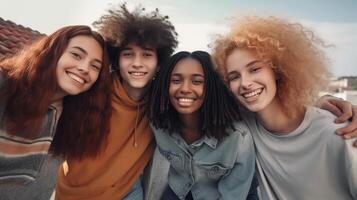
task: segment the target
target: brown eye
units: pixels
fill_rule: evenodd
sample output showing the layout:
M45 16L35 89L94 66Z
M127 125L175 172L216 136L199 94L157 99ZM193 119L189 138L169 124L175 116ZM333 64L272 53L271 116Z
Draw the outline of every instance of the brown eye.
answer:
M234 81L239 79L240 77L241 76L237 74L233 74L228 76L228 81Z
M171 83L175 84L179 84L181 82L180 79L171 79Z
M99 71L101 68L101 66L95 65L91 65L93 68Z
M260 71L261 67L257 66L255 66L251 68L251 72L256 72Z
M132 52L128 51L123 51L121 54L121 56L126 57L130 57L134 54Z
M203 84L204 81L202 80L194 80L191 82L195 85L198 85Z
M81 56L78 54L74 52L71 52L72 57L78 60L81 59Z
M144 53L144 57L150 57L154 55L151 53Z

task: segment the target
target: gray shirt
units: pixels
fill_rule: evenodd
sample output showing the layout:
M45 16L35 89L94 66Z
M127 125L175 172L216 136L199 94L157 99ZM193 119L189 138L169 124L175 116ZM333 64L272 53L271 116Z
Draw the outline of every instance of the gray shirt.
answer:
M246 118L254 140L257 158L257 165L260 182L260 194L262 199L305 200L334 200L341 199L346 200L353 199L357 199L357 149L353 147L352 140L343 140L340 136L336 135L335 130L340 127L345 126L345 124L338 125L334 123L335 116L328 112L314 107L307 107L305 118L298 128L291 133L282 135L270 133L251 115Z

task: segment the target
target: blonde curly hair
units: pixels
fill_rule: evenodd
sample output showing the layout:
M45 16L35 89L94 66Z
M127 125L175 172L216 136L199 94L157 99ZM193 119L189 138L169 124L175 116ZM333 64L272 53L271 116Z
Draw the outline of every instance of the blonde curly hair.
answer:
M322 49L328 46L310 30L298 23L291 23L285 20L274 17L269 17L265 18L253 16L237 19L231 29L230 33L218 37L211 45L213 45L213 55L219 70L226 79L226 62L227 58L234 49L241 48L255 51L260 58L269 60L271 66L278 77L277 84L277 95L283 107L287 114L294 116L306 105L311 105L316 99L321 86L325 84L330 74L327 66L329 62Z

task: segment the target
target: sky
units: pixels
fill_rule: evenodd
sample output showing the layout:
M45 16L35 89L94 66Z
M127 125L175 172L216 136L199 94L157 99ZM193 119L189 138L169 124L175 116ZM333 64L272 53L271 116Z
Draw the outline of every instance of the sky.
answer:
M291 21L301 23L314 31L331 46L325 50L331 62L331 71L336 76L357 76L357 0L253 0L127 0L130 9L139 4L143 5L147 10L159 9L161 13L168 16L178 32L179 44L177 51L184 50L192 51L195 50L203 50L210 51L209 45L214 39L217 34L225 34L228 30L230 21L233 17L249 15L268 16L276 16L285 18ZM33 0L29 1L21 0L0 0L0 17L39 31L47 35L64 26L79 24L90 25L102 15L106 14L106 10L124 1L120 0Z

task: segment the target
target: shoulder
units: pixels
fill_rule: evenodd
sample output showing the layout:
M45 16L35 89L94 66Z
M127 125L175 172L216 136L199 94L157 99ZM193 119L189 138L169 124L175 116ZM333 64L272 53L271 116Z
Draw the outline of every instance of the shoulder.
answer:
M311 121L314 127L318 126L322 128L326 128L333 129L334 132L336 129L347 125L347 123L337 124L334 121L337 117L333 114L330 112L319 108L313 107L307 107L306 117L304 118L312 120Z
M224 138L220 144L220 146L224 146L225 152L227 153L231 151L236 152L234 153L236 160L234 161L239 163L241 162L245 163L248 160L254 159L255 157L255 152L253 140L252 136L248 128L248 127L244 121L237 121L235 122L234 123L234 130L230 129L228 130L229 135Z
M233 123L234 127L234 130L230 129L228 131L229 135L223 139L227 143L232 143L237 146L238 146L239 149L244 149L248 148L248 149L253 147L253 139L251 135L250 131L247 125L244 121L237 121Z
M246 122L244 121L236 121L235 123L234 121L233 127L234 125L234 130L230 129L229 134L231 135L235 135L242 138L247 139L249 140L251 137L250 131L248 127Z
M150 122L150 127L152 131L154 134L156 141L156 142L159 146L164 143L167 143L167 141L171 140L170 135L168 132L168 131L158 128L155 128L153 124L151 123Z
M164 131L162 129L156 128L151 122L149 125L154 134L164 134Z
M336 134L336 130L339 128L347 126L348 123L337 124L333 121L336 119L336 116L328 111L314 107L309 107L309 114L311 118L311 130L315 132L320 132L321 134L321 139L325 138L329 147L334 147L329 149L334 149L336 150L340 148L345 148L347 144L352 146L352 142L348 140L345 140L340 136Z

